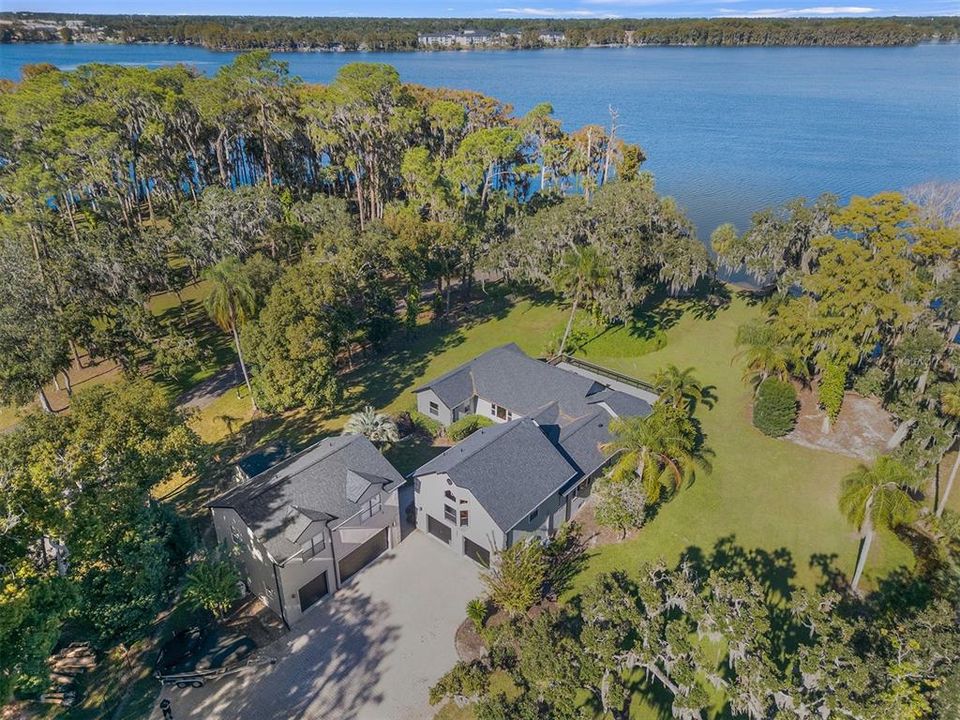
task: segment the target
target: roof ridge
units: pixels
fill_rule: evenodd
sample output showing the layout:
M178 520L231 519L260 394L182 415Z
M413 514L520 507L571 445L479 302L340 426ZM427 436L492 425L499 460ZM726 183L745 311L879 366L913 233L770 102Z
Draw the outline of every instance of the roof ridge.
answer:
M533 421L525 416L505 423L498 423L492 426L481 428L463 440L447 449L435 458L432 459L419 468L418 471L424 467L431 464L436 460L448 454L453 455L453 451L458 450L463 451L462 446L464 442L478 434L482 434L487 430L498 430L501 428L506 428L501 432L489 438L483 443L474 448L457 460L458 464L472 457L482 450L488 447L491 442L505 436L514 429L520 425L523 421L528 420Z
M260 479L268 473L275 472L287 467L294 461L304 456L325 442L340 438L350 438L341 445L329 448L327 452L315 459L298 472L305 471L326 459L336 452L348 446L364 435L342 434L324 438L285 459L255 476L242 485L228 490L207 503L206 507L225 498L229 499L245 490L251 490L256 491L242 498L241 503L246 503L258 497L268 490L285 481L290 479L291 475L275 476L267 482L266 478L261 487L252 487Z

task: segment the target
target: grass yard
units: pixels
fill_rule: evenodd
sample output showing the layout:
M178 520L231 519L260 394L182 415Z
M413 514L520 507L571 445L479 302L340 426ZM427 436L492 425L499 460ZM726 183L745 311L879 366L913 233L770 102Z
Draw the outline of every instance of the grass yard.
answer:
M667 342L663 349L638 357L590 355L591 361L646 380L664 365L694 366L699 380L714 387L718 400L712 410L702 406L696 410L709 446L713 451L712 469L678 494L630 541L600 548L578 580L573 591L586 586L601 572L636 567L638 563L662 557L674 563L685 550L695 548L708 555L720 539L729 538L744 549L789 553L794 566L793 585L812 586L824 579L816 563L827 561L844 574L853 574L859 539L836 508L841 477L857 464L852 458L795 445L786 440L766 437L751 425L750 391L741 380L742 367L733 361L736 327L760 312L736 295L727 308L705 314L695 309L680 313L660 311L668 319ZM895 537L887 536L875 542L865 575L866 584L897 566L912 564L912 552Z
M848 457L798 446L783 439L768 438L751 426L750 391L741 380L742 367L732 361L736 327L761 311L736 295L725 309L706 308L701 302L664 301L637 317L633 324L599 334L578 353L597 363L649 381L663 365L694 366L699 380L714 386L718 400L713 408L699 407L697 413L712 452L712 469L662 507L657 515L632 540L599 548L573 588L574 594L600 573L616 569L631 570L644 561L662 557L672 564L687 550L709 555L719 541L777 556L788 568L783 581L795 586L813 586L824 579L821 567L828 566L848 576L853 573L859 538L836 509L840 478L857 464ZM412 389L495 346L514 341L527 353L537 356L565 322L565 309L540 297L512 303L495 293L470 318L454 328L427 325L346 377L345 402L336 416L301 411L258 421L255 435L248 432L250 447L281 437L298 449L323 436L339 431L349 414L367 404L393 414L416 407ZM228 435L228 421L235 432L249 417L249 402L231 390L201 412L193 422L206 441L219 441ZM865 576L866 586L896 567L913 563L911 551L900 540L889 534L875 542ZM409 472L437 451L422 443L393 448L389 454L403 472Z

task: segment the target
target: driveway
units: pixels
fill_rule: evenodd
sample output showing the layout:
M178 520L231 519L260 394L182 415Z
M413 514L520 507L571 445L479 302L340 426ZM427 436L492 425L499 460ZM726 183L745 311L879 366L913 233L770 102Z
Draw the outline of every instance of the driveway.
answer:
M457 661L454 645L455 631L465 616L465 603L482 592L476 565L416 530L396 547L379 558L359 573L336 594L313 609L282 638L257 654L277 658L277 665L210 682L200 689L165 688L162 696L171 701L174 720L267 720L278 718L357 720L422 720L434 714L427 701L428 688ZM152 717L161 718L159 709Z

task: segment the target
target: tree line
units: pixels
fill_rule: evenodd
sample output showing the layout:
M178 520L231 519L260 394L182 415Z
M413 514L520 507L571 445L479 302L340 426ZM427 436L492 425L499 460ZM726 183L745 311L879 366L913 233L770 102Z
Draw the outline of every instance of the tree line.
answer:
M143 361L174 377L203 352L183 323L159 320L148 308L152 294L180 291L206 276L230 296L208 307L241 351L239 326L261 312L272 321L252 324L248 349L268 406L281 408L334 396L329 364L356 342L379 346L400 322L395 309L404 306L408 324L421 312L420 290L432 280L445 312L456 284L468 296L479 266L528 277L544 276L564 249L595 243L612 267L604 316L619 318L664 276L677 288L688 287L709 268L709 259L680 210L654 192L651 178L639 172L643 151L619 139L616 123L565 132L546 103L517 118L508 105L482 94L408 85L387 65L348 65L329 86L308 85L288 75L286 66L262 51L241 56L210 79L182 67L154 70L95 65L64 73L51 66L26 67L23 80L0 96L3 212L0 251L4 297L0 329L0 398L19 404L38 393L44 407L43 385L56 377L69 384L69 367L80 362L81 348L93 357L113 360L134 375ZM568 229L563 243L551 237L557 213L579 212L575 189L592 196L591 222ZM270 334L281 317L285 325L306 322L300 348ZM615 300L616 287L638 287L627 299ZM538 261L514 268L516 251ZM289 364L302 355L316 358L295 371Z
M507 38L501 45L520 48L542 47L541 34L547 32L564 33L563 47L580 47L601 45L772 46L885 46L910 45L930 41L955 41L960 35L960 22L955 17L819 18L778 19L774 18L608 19L478 19L474 20L425 18L321 18L198 16L65 15L49 13L0 13L13 22L0 30L0 42L45 41L63 42L66 34L59 30L24 26L24 20L80 20L112 41L177 43L226 50L270 49L275 50L348 50L401 51L418 49L418 34L454 32L472 29L519 36Z

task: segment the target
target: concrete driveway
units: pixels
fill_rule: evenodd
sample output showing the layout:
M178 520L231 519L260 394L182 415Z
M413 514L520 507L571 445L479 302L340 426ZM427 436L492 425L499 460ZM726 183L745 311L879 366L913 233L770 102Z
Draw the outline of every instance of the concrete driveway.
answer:
M171 701L174 720L268 720L275 718L358 720L422 720L434 714L427 701L428 688L457 661L453 635L465 615L465 603L482 592L476 565L416 530L395 548L374 561L333 596L312 609L287 635L257 654L277 658L276 666L210 682L200 689L165 688L162 696ZM158 708L153 717L162 717Z

